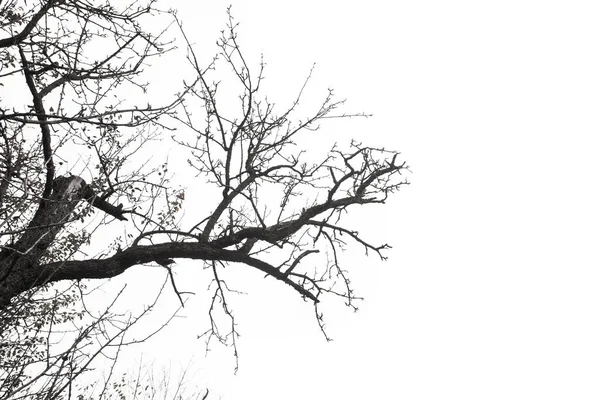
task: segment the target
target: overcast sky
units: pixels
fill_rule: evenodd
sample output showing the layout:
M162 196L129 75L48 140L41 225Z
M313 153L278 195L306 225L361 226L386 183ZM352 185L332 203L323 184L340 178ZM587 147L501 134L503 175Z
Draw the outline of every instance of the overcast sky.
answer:
M232 351L215 346L207 358L196 335L205 327L207 304L201 294L186 311L188 318L175 321L171 327L139 350L147 361L185 363L194 355L194 382L224 399L294 400L299 399L597 399L600 395L600 255L599 124L600 88L600 6L595 1L318 1L287 2L271 0L179 1L167 4L178 9L198 53L210 59L219 31L225 27L227 5L232 3L243 50L254 62L264 53L269 100L287 101L295 94L314 62L316 67L310 90L318 97L330 86L347 101L348 110L374 113L369 120L334 121L317 133L399 150L412 168L411 184L383 205L349 215L366 239L393 244L387 263L352 250L344 255L358 295L366 297L356 315L335 302L325 308L327 325L335 341L326 344L314 320L313 309L291 290L242 266L229 273L235 288L249 293L232 299L239 330L240 371L234 376ZM181 261L177 276L190 288L202 293L207 285L194 272L195 266Z

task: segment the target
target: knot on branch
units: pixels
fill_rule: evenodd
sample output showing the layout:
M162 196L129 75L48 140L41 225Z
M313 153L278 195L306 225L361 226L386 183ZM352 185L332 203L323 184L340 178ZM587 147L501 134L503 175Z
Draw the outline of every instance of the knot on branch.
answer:
M77 176L65 177L66 176L61 176L56 178L53 182L52 193L52 199L55 201L64 201L79 200L82 196L86 185L85 181L81 178Z

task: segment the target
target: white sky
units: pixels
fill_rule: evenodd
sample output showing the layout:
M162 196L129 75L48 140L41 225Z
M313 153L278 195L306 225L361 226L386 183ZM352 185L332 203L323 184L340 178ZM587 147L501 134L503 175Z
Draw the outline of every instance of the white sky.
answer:
M264 52L269 99L290 100L314 62L318 63L310 89L318 96L332 86L341 98L348 98L348 110L373 112L370 120L336 121L318 132L400 150L412 168L411 185L392 198L386 206L357 211L353 220L367 239L393 244L386 264L352 251L345 256L358 294L366 298L359 313L353 314L333 303L325 315L334 343L325 343L314 320L312 308L294 292L241 267L229 274L233 286L250 294L232 299L239 325L240 372L234 377L231 351L217 347L205 359L202 341L194 339L206 320L207 305L202 295L188 311L188 319L180 320L141 350L146 360L185 362L193 355L198 372L193 381L225 399L345 399L599 399L600 349L600 203L598 150L600 91L600 5L593 1L315 1L289 2L260 0L196 2L179 0L168 4L177 9L201 56L211 57L218 32L225 27L227 5L232 3L244 52L253 61ZM194 275L194 265L182 263L178 277L201 294L208 283Z

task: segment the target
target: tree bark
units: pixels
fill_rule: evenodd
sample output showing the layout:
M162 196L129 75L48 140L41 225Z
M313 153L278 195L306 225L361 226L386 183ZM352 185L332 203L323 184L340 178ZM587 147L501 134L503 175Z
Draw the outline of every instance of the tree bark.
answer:
M52 276L56 271L50 274L44 268L40 268L40 261L66 223L70 222L74 209L81 200L86 200L92 205L121 220L125 220L122 211L122 207L116 207L103 200L99 199L83 179L77 176L59 177L53 181L52 193L48 199L42 199L34 216L22 235L14 245L5 247L0 253L0 307L9 303L11 298L22 292L55 280Z
M34 266L39 264L39 260L53 242L69 218L82 196L86 183L82 178L75 176L70 177L60 177L54 180L52 192L49 198L41 202L32 220L19 240L12 246L8 246L0 252L0 306L9 302L11 297L44 282L39 282Z

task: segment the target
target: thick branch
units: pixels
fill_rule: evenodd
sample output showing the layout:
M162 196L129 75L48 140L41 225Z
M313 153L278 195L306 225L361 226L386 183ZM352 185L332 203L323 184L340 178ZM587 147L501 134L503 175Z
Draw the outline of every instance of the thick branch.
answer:
M80 198L82 190L85 184L84 180L78 177L74 176L72 177L59 177L54 181L52 194L47 201L47 206L38 208L27 229L21 237L13 247L14 252L24 255L28 255L38 257L48 248L71 214Z
M15 35L11 37L0 39L0 48L12 46L18 44L24 40L28 36L39 21L47 12L51 8L60 2L60 0L48 0L41 8L32 18L22 31Z
M13 246L5 248L0 254L0 305L7 302L12 297L36 285L36 277L30 265L36 265L62 229L65 223L69 222L69 217L80 199L82 187L85 183L80 177L58 178L54 183L54 190L47 200L45 207L39 207L24 233Z
M347 197L316 205L307 209L296 219L271 226L267 228L253 227L243 229L231 235L225 236L214 241L214 243L220 247L228 247L238 243L245 239L254 238L266 241L270 243L275 243L283 240L299 230L312 218L328 210L344 207L354 204L361 204L375 202L375 200L356 197Z
M39 207L27 228L19 239L13 246L7 247L0 253L0 306L8 301L14 296L27 290L44 284L47 278L45 270L40 270L39 263L40 258L44 256L58 235L67 223L71 222L71 217L76 206L91 190L84 180L76 176L70 177L58 177L53 184L53 190L44 207ZM86 197L88 202L119 219L124 219L121 208L113 206L95 197Z
M239 251L233 251L220 248L208 243L175 242L144 246L137 246L129 248L106 259L93 259L81 261L72 261L56 262L37 266L35 269L39 277L36 285L63 280L96 279L110 278L119 275L132 266L147 263L168 259L184 258L210 261L215 260L242 263L249 265L271 276L288 284L301 294L316 302L318 301L315 295L295 282L289 279L287 275L271 265L261 260L252 257Z

